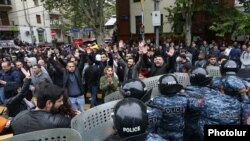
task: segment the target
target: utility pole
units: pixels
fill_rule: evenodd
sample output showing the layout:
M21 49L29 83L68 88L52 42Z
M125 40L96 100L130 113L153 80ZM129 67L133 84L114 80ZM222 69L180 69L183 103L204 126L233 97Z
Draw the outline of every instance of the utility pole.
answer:
M156 47L159 47L159 30L160 26L155 26L155 41ZM159 6L160 0L154 0L154 9L155 11L159 11ZM157 15L160 16L162 15Z
M145 42L144 31L145 33L144 20L144 11L142 9L141 14L141 18L142 16L141 22L142 20L141 25L140 29L141 27L141 31L142 41Z
M47 42L47 37L46 28L45 15L45 11L44 4L42 4L43 8L43 22L45 31L44 29L44 34L45 38L44 36L44 42Z
M27 15L26 10L25 4L23 0L22 2L24 10L25 18L25 19L30 29L31 43L32 44L31 47L33 48L34 43L33 36L33 28L31 24L30 23L30 17L28 20L28 16L30 15ZM26 4L27 4L27 3L26 2ZM28 7L28 6L27 5L27 7Z

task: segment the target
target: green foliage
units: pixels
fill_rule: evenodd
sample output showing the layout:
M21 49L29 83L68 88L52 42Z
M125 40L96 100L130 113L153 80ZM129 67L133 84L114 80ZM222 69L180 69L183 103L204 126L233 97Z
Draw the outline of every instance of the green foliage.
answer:
M115 1L113 0L109 0L105 2L104 7L104 16L105 18L109 18L113 15L116 15L116 10Z
M238 0L241 5L242 3L245 10L245 12L250 12L250 0Z
M241 12L235 9L230 12L227 12L224 16L220 18L220 20L213 22L211 26L210 27L211 30L215 31L217 36L223 36L227 33L230 33L236 36L243 35L249 35L250 31L250 14Z
M189 21L191 21L191 19L195 12L197 12L202 11L205 15L209 16L213 16L215 15L223 9L220 6L220 5L214 3L210 0L205 0L201 1L197 0L176 0L174 5L165 8L166 11L167 9L168 14L167 16L170 21L173 24L172 29L176 34L181 34L178 32L183 32L183 29L179 29L183 27L184 27L185 23ZM188 18L190 19L187 19Z
M206 21L206 24L211 24L210 28L209 29L215 32L217 36L224 36L226 32L227 33L230 33L236 35L246 35L250 33L250 15L247 13L242 13L235 9L236 8L231 8L227 7L227 1L218 1L221 3L216 3L211 0L176 0L174 5L169 7L165 8L168 12L167 16L173 26L172 27L175 34L182 34L179 32L183 32L184 31L179 28L184 28L186 24L187 25L191 25L193 21L189 19L197 12L202 12L204 16L208 17L210 18ZM244 5L245 11L250 11L250 0L238 0ZM191 24L187 24L187 22L191 22Z
M103 33L103 28L105 16L109 17L115 13L115 1L113 0L42 0L43 3L44 1L45 8L50 11L54 9L55 9L59 10L63 17L64 18L70 21L70 25L65 24L65 30L66 28L75 27L82 27L86 26L94 28L95 34L97 36Z

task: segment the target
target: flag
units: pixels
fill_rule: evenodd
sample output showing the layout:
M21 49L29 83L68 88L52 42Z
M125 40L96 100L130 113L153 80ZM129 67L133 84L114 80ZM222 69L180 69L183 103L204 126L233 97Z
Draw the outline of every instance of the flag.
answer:
M141 4L142 12L144 9L144 0L140 0Z

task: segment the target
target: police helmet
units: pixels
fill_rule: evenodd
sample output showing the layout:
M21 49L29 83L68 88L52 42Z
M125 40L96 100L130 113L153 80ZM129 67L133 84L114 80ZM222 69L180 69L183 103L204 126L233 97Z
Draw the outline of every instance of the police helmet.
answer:
M191 69L190 78L191 85L201 86L205 86L209 84L210 84L210 83L212 79L212 77L208 75L208 73L205 69L201 67L196 67L198 68L194 68L192 71Z
M129 80L124 84L120 90L120 91L124 96L126 98L132 97L133 98L142 99L146 93L147 91L146 85L140 80L138 79L132 79L130 80Z
M241 89L246 88L246 86L244 82L239 77L235 76L231 76L233 75L229 76L226 76L226 77L222 79L222 84L225 94L233 96L237 96L239 93Z
M212 88L216 90L220 90L220 89L222 85L222 81L220 77L213 77L210 84Z
M238 71L239 69L236 62L233 60L225 60L227 61L223 61L221 65L220 70L222 75L225 75L230 74L228 75L232 74L235 75Z
M125 137L132 136L140 134L145 133L147 128L148 122L147 108L145 104L141 101L137 99L133 98L125 98L117 103L114 109L114 115L113 117L114 125L119 135Z
M180 85L175 77L175 76L168 74L166 75L164 75L160 77L158 86L159 90L163 95L174 94L178 92L180 92L180 91L183 87L184 86Z

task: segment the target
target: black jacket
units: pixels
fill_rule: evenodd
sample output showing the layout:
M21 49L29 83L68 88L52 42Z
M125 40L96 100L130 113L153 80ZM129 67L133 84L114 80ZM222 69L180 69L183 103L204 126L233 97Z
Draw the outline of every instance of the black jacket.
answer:
M11 125L13 132L14 135L30 132L39 130L55 128L70 128L71 118L60 114L53 114L49 112L41 110L27 110L20 113L12 120Z
M143 60L145 64L148 68L151 68L151 76L155 76L169 73L170 69L168 64L164 63L163 64L162 66L158 67L145 55L143 55Z
M5 99L5 104L8 110L8 116L10 117L14 117L20 112L27 109L27 107L24 101L23 102L23 98L27 98L25 99L30 100L32 98L32 94L30 90L29 92L29 88L31 81L31 79L26 79L24 83L20 92L14 96L13 96L9 98Z
M9 71L5 72L1 70L0 73L0 80L3 80L7 82L7 84L6 85L0 85L1 88L3 86L4 88L5 97L7 98L11 97L16 94L16 92L17 88L21 86L21 75L16 69L12 68Z
M80 61L74 73L76 77L77 81L78 84L82 94L84 93L84 89L81 78L82 78L81 75L82 70L84 67L84 63L86 59L86 55L84 54L82 54L80 60ZM70 72L66 69L59 66L56 61L54 61L51 57L49 60L50 62L54 67L58 73L59 74L63 75L63 88L67 88L69 78L69 74Z

